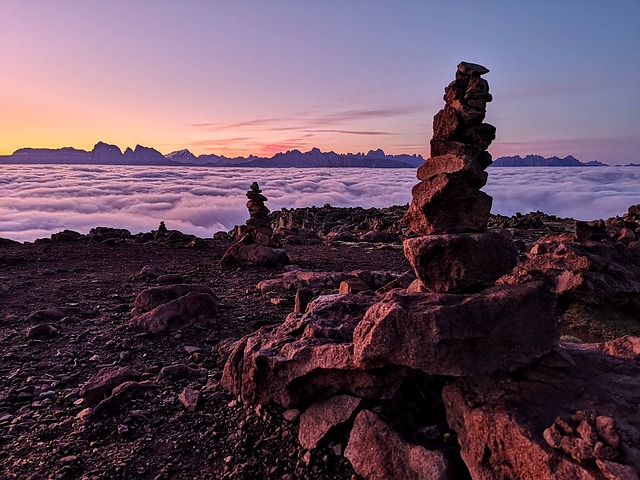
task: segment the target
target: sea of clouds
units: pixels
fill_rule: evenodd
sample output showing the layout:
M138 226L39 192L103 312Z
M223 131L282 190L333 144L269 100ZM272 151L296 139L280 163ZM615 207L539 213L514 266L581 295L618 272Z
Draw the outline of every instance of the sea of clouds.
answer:
M170 228L204 237L220 230L228 230L248 219L245 193L252 182L257 180L269 200L266 205L272 210L316 205L380 207L408 203L411 198L411 188L417 182L414 169L254 169L175 167L3 165L0 171L0 237L28 242L68 228L86 234L92 227L105 226L128 229L134 233L156 229L161 220ZM566 168L491 168L488 183L484 190L494 197L492 212L507 215L539 210L549 214L586 220L622 215L630 205L640 203L640 167Z

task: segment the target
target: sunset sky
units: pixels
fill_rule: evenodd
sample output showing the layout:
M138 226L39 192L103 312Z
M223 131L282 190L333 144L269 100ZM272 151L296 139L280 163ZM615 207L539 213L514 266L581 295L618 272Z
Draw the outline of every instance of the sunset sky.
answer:
M291 149L356 152L382 147L387 153L428 153L432 117L443 105L442 94L461 60L484 64L492 71L486 77L494 97L486 120L498 128L498 137L490 149L494 156L522 154L573 155L584 161L599 160L610 164L640 162L640 0L444 1L412 0L286 0L181 1L157 0L0 0L0 154L9 154L21 147L73 147L89 149L99 140L125 147L138 144L153 147L165 153L186 147L196 154L270 155Z

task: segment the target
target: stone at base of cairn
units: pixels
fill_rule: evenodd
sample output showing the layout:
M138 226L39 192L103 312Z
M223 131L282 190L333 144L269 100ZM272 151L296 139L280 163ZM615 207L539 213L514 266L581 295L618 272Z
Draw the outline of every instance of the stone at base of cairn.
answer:
M284 265L290 263L290 259L284 250L280 248L274 248L256 243L245 245L239 243L235 243L229 247L222 258L221 263L227 265L238 263L244 263L249 264L271 266Z
M439 235L432 235L404 240L404 254L427 291L448 293L476 291L493 285L497 279L515 267L517 254L510 235L505 230L494 230L483 233L470 233Z

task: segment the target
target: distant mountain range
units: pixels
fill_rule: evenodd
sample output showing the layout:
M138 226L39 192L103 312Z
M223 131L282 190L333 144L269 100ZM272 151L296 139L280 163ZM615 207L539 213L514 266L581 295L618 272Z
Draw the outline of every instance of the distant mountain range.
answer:
M572 156L568 156L561 158L555 156L547 158L537 155L528 155L523 158L519 156L505 157L497 158L491 165L491 167L555 167L578 166L587 166L591 167L600 166L608 166L608 165L597 161L581 162Z
M21 148L10 155L0 156L0 164L66 164L176 166L239 167L261 167L265 168L290 167L302 168L321 167L405 168L416 168L424 162L422 155L388 155L381 149L368 151L368 153L340 154L333 152L321 152L317 147L305 153L298 150L292 150L285 153L280 153L270 158L252 156L232 158L212 154L196 156L187 150L181 150L162 155L158 150L138 145L134 150L127 148L123 153L118 146L98 142L90 152L69 147L54 149Z
M185 149L164 155L155 149L138 145L134 149L128 148L123 152L119 147L99 141L90 152L69 147L57 149L31 148L21 148L10 155L0 156L0 164L77 164L110 165L180 166L282 168L289 167L299 168L328 167L376 168L416 168L424 162L422 155L388 155L381 149L371 150L367 153L339 154L332 151L323 153L317 147L307 152L296 150L279 153L270 158L253 156L232 158L211 154L197 156ZM523 158L519 156L496 158L491 167L511 167L608 166L598 161L582 162L572 156L547 158L536 155L528 155Z

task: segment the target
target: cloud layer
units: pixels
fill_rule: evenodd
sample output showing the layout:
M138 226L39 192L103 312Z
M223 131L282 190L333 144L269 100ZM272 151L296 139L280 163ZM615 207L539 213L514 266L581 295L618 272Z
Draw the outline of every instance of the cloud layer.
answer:
M207 237L218 230L228 230L247 219L245 191L253 181L258 181L269 200L266 205L272 210L317 205L380 207L410 202L411 188L416 182L414 169L259 169L60 166L17 166L5 165L0 176L0 236L27 242L67 228L85 233L94 226L126 228L134 233L156 229L160 221L165 221L168 228ZM515 213L541 210L546 213L586 220L620 215L632 204L640 203L640 168L622 167L618 168L548 168L544 169L500 168L490 169L490 178L485 190L494 197L493 212L508 215Z

